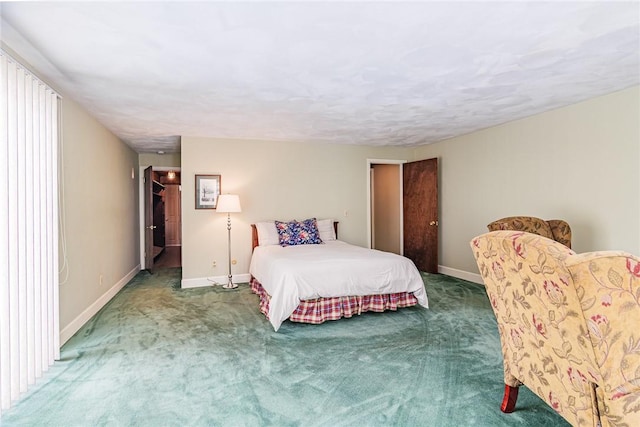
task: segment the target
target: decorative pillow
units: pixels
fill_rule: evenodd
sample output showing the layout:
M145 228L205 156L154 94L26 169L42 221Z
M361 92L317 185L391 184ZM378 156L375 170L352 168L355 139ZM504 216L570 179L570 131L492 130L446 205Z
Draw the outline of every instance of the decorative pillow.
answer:
M278 232L275 225L274 221L270 221L268 222L259 222L255 223L258 234L258 246L276 245L280 244Z
M315 218L311 218L300 222L295 220L288 222L275 221L275 225L279 236L279 242L281 246L288 246L310 244L321 244L322 242L318 233L317 222Z
M331 219L326 219L322 220L317 220L317 225L320 239L324 242L336 240L336 235L334 227L334 221Z

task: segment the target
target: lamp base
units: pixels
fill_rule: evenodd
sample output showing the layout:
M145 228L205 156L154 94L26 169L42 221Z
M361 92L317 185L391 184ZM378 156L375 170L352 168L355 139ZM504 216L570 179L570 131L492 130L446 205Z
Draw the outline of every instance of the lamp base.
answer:
M233 289L238 288L238 285L232 282L230 282L221 286L224 288L227 289Z

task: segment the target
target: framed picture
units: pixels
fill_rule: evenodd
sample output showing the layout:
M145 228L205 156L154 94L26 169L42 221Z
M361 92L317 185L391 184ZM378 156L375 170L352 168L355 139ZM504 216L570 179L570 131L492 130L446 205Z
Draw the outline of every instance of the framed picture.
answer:
M217 198L220 193L221 183L221 175L195 175L195 209L216 209Z

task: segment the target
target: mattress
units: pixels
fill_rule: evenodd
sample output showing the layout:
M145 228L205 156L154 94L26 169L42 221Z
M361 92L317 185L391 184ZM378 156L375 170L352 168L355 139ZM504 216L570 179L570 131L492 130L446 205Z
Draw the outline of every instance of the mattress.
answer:
M421 306L428 307L428 300L422 277L412 261L405 257L392 253L358 247L337 240L315 245L302 245L281 247L277 245L259 246L254 249L250 267L250 274L258 280L270 297L269 312L269 320L277 332L280 326L294 311L301 301L319 298L368 295L380 295L407 292L412 292Z

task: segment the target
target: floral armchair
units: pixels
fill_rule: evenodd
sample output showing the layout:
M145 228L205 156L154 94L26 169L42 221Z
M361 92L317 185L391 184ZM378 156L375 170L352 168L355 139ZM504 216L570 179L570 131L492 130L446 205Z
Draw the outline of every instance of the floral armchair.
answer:
M487 225L489 231L507 230L522 231L540 235L558 241L571 249L571 229L568 223L563 220L543 220L539 218L526 216L516 216L512 217L508 217L497 220Z
M518 388L522 383L534 392L574 426L631 427L640 426L640 258L623 252L612 251L577 254L562 244L535 234L513 231L493 231L474 238L471 246L498 324L504 362L505 392L501 408L504 413L515 410Z

